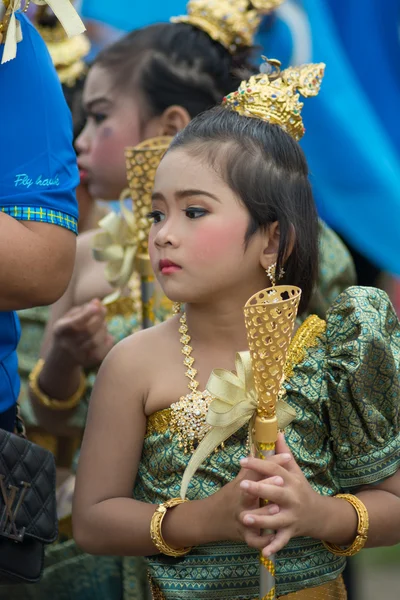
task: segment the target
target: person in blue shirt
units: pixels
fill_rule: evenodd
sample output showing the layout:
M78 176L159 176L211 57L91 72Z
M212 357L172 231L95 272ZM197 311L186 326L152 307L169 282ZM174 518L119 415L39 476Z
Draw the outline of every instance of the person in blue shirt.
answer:
M17 44L17 57L0 65L0 111L1 117L0 154L1 158L0 177L0 427L12 431L14 427L16 402L19 394L16 349L20 333L18 319L13 311L28 307L53 303L62 295L69 282L74 264L78 213L75 191L79 178L75 154L72 144L72 128L71 117L55 70L45 44L35 29L23 14L17 14L23 39ZM4 51L3 44L0 48L0 62Z

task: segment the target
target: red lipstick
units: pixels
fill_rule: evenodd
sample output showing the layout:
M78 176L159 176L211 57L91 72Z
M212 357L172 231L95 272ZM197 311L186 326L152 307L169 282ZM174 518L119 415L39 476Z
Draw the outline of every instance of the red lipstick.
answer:
M159 268L160 272L164 275L168 275L176 272L182 269L181 268L180 266L167 259L163 259L159 261Z

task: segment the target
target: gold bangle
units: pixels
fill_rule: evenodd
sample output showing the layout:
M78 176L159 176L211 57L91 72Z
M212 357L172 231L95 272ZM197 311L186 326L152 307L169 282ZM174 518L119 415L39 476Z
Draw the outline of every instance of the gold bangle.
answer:
M167 502L159 504L155 511L151 520L150 529L151 540L156 548L163 554L174 557L180 557L188 553L192 549L191 547L178 549L173 548L166 543L162 535L161 527L168 508L171 508L188 501L187 499L176 498L167 501Z
M353 506L357 513L358 520L357 531L357 535L351 546L345 549L335 544L323 542L324 546L332 553L336 555L349 557L355 555L364 547L367 540L369 525L369 517L367 509L362 501L356 496L349 494L339 494L334 497L336 498L343 499L350 503Z
M49 409L57 411L66 411L76 407L80 402L86 390L86 377L82 372L80 379L79 386L75 393L65 400L52 399L42 391L39 385L38 379L45 363L44 359L39 359L29 375L29 389L35 396L42 405Z

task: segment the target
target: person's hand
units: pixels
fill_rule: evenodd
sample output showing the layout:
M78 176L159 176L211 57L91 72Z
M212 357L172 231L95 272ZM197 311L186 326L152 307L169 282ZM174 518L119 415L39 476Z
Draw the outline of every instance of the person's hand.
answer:
M84 368L91 368L99 365L104 359L115 343L114 339L108 332L105 319L106 313L106 309L97 298L82 306L72 308L62 317L55 323L53 331L54 335L54 344L65 353L67 354L71 361Z
M251 477L243 478L240 484L241 489L258 504L260 500L268 500L268 504L261 507L245 508L240 515L241 522L253 533L255 529L262 530L268 530L275 532L261 536L262 543L259 547L263 549L263 555L267 557L279 551L294 537L304 536L317 537L318 523L319 519L324 518L321 502L322 498L311 486L297 464L286 443L283 434L280 434L276 446L276 455L265 460L253 458L243 459L242 464L247 471L252 473ZM277 460L280 455L289 457L286 463ZM252 505L249 499L248 506Z
M260 484L266 481L261 481L265 476L263 472L259 473L253 466L253 461L264 462L253 458L243 460L249 462L240 471L235 479L220 490L224 497L223 502L223 518L226 525L227 538L236 541L243 541L251 548L262 549L268 545L271 535L262 533L263 524L257 520L262 516L279 513L279 508L275 506L260 508L260 496L255 492ZM285 465L293 458L287 453L273 455L268 461L271 465L271 470L284 470ZM282 478L272 475L266 483L270 486L281 484ZM258 515L253 524L244 518L245 515ZM249 483L248 489L244 483Z

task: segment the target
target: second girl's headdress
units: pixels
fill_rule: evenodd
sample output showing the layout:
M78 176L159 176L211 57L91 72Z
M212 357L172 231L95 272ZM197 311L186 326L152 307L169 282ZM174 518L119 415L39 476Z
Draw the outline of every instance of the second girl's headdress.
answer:
M264 15L269 14L285 0L189 0L187 7L187 15L171 18L171 22L181 22L190 24L206 32L211 38L220 43L230 52L234 52L240 47L249 47L253 45L254 37Z
M242 82L238 90L226 96L223 101L223 105L244 116L258 118L280 126L297 141L301 139L305 131L301 115L303 104L300 100L300 96L309 97L318 95L324 74L325 63L309 64L296 67L291 67L281 72L279 61L273 59L269 60L263 57L265 61L261 68L261 72L248 80Z

